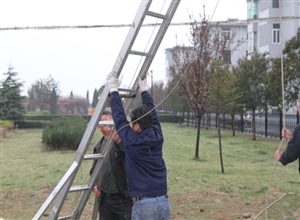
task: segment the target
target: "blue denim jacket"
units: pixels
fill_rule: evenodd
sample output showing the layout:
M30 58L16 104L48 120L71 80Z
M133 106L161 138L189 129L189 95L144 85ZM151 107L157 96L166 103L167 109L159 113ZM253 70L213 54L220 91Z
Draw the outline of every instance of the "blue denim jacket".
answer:
M165 163L162 156L162 146L164 141L161 127L157 116L154 109L152 116L153 118L153 127L144 130L139 132L132 130L126 117L121 100L117 91L116 92L111 93L111 106L114 122L119 135L120 136L125 147L125 152L126 158L125 160L128 185L131 197L153 197L165 195L167 194L167 173ZM141 94L143 104L147 105L149 109L153 109L154 107L153 99L148 92L144 92Z
M300 174L300 124L299 124L295 127L292 138L289 141L287 147L283 153L279 160L283 165L287 165L287 164L292 162L298 159L299 166L298 169Z

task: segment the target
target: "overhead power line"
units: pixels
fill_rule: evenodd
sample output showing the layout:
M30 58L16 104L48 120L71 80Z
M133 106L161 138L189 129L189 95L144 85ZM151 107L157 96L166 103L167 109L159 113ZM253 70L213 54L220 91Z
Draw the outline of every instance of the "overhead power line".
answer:
M17 27L8 27L0 28L0 31L19 30L40 30L61 29L79 29L100 28L117 28L130 27L134 25L132 24L113 24L111 25L89 25L67 26L39 26ZM279 17L275 17L273 18L268 18L252 19L242 20L234 19L230 19L226 21L212 21L208 23L216 25L235 24L247 24L254 23L267 22L280 21ZM170 26L185 26L190 25L194 22L179 22L175 23L170 23ZM299 20L300 16L287 16L281 18L284 21L295 20ZM143 24L143 27L152 27L158 25L162 25L159 23L149 23L147 24ZM198 26L202 24L202 22L195 22Z

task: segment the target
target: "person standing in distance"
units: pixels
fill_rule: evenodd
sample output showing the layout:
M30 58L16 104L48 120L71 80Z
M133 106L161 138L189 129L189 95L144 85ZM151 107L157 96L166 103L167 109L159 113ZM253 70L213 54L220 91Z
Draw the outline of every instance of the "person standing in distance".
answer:
M147 80L139 78L139 84L143 105L132 110L131 115L131 119L132 127L130 127L125 114L121 99L118 92L119 81L115 73L110 73L107 78L107 83L110 91L111 99L111 106L113 118L117 130L124 144L126 159L125 164L128 180L128 185L129 191L134 203L132 210L132 220L170 220L170 207L167 192L167 172L165 163L162 154L162 147L164 140L160 123L156 114L152 97L146 90L147 86Z

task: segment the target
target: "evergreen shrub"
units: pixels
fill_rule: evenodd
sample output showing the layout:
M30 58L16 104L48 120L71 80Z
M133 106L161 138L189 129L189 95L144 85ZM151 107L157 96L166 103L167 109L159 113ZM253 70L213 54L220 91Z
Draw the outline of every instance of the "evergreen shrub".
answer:
M24 120L47 120L52 121L54 119L63 117L60 115L35 115L31 114L33 115L26 115L24 116Z
M42 141L49 150L69 150L67 149L75 150L77 149L79 145L84 133L86 129L87 121L82 118L83 117L77 116L75 117L63 117L59 119L55 120L52 121L44 130L42 134Z
M7 120L0 120L0 126L1 128L5 127L10 129L14 127L14 125L13 121Z
M43 115L51 115L50 111L46 110L42 110L40 114Z

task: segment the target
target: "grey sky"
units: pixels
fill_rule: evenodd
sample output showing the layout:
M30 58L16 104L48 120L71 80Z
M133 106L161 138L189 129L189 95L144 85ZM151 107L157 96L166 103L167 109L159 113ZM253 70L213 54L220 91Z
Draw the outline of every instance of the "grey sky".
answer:
M24 30L0 31L1 80L3 77L2 73L6 72L11 64L19 74L19 78L24 81L23 94L27 96L27 90L36 80L46 78L50 75L59 82L63 96L68 96L72 90L73 94L85 97L88 90L91 98L95 88L98 88L105 83L106 76L112 69L128 32L129 27L123 28L64 29L40 30ZM141 0L100 0L96 1L88 0L37 0L33 1L25 0L20 1L14 0L0 0L0 27L51 26L105 25L114 24L131 24L140 5ZM203 13L203 1L206 6L205 14L215 21L227 20L228 17L242 19L246 19L247 12L246 0L220 0L194 0L182 0L171 22L189 22L188 14L194 14L198 21ZM187 36L189 30L189 26L170 26L160 46L149 70L153 70L153 77L154 81L165 79L165 49L176 45L176 34L178 42L188 45ZM154 11L159 12L164 3L166 9L169 5L170 0L153 0L152 7ZM137 45L142 47L138 50L143 50L153 27L146 27L141 41ZM218 2L218 6L213 16L213 12ZM137 68L132 64L132 72ZM126 85L126 75L122 77Z

